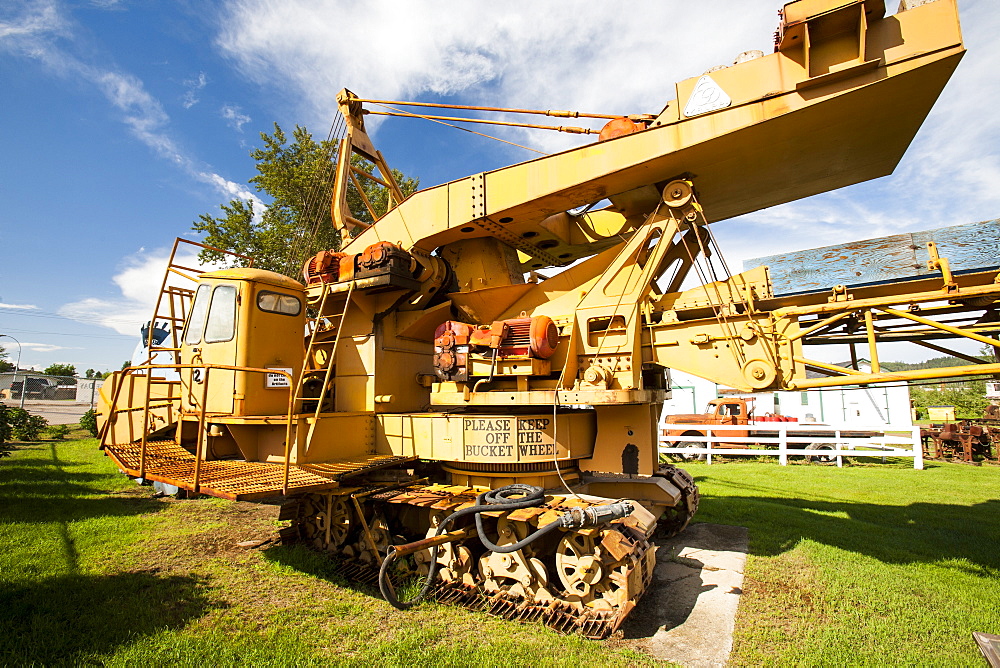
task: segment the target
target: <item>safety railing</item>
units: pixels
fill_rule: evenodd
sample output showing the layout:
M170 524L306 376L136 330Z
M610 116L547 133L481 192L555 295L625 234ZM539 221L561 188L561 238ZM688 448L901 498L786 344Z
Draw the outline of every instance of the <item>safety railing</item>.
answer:
M145 478L150 416L151 389L154 379L152 371L158 369L171 369L179 372L183 369L197 369L203 371L201 394L198 410L198 427L195 451L195 468L192 483L193 491L198 492L201 475L201 466L207 446L206 420L209 415L207 408L208 392L211 370L216 370L281 375L287 378L288 401L287 405L282 492L287 495L290 470L290 459L294 419L294 380L291 374L280 369L270 369L229 365L200 363L196 364L151 364L126 367L117 377L109 409L109 415L102 428L100 435L102 449L108 446L107 439L109 434L113 436L115 423L119 414L136 411L139 407L117 408L122 389L126 384L127 377L140 375L136 372L145 371L147 376L142 410L143 414L140 441L140 457L139 478ZM163 383L181 387L181 380L162 381ZM172 405L174 401L180 403L181 397L169 397L168 405ZM134 441L134 433L130 432L130 443ZM178 412L184 414L179 405ZM159 401L165 397L155 397Z
M704 456L706 463L711 464L713 456L776 456L781 465L787 465L790 456L807 456L835 460L838 467L843 467L843 457L894 457L913 458L914 469L923 470L923 452L919 427L903 429L889 429L884 426L870 427L861 426L839 427L788 422L779 423L732 425L666 423L661 426L658 453L700 458ZM691 435L674 435L670 432L699 432Z

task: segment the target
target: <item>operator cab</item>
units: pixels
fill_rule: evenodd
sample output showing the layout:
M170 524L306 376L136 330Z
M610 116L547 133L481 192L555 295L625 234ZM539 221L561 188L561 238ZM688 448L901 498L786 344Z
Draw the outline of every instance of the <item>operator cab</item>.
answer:
M737 402L718 400L709 401L705 412L709 414L713 414L721 416L728 416L737 417L742 415L743 408L741 403Z
M278 273L258 269L238 268L201 273L182 338L181 359L183 363L271 369L295 375L300 371L304 355L305 303L304 285ZM203 396L207 412L234 416L273 415L286 414L288 407L289 378L279 373L267 373L203 367L182 369L181 375L184 410L200 410Z

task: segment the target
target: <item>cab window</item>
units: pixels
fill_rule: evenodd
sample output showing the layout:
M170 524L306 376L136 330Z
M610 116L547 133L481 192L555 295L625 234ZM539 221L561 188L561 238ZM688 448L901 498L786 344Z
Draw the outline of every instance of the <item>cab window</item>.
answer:
M191 345L198 344L201 340L209 304L211 286L202 284L198 287L190 313L184 338L184 343Z
M292 295L268 291L261 291L257 297L257 302L258 308L262 311L295 316L299 314L301 309L301 303L299 299Z
M236 309L236 297L237 291L235 286L221 285L214 288L205 331L205 343L223 342L232 340L235 333Z

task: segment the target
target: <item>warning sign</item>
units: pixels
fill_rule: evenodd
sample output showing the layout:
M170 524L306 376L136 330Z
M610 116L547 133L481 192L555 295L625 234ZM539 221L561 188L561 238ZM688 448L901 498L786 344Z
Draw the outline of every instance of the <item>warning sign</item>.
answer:
M278 373L266 373L265 387L271 389L277 389L288 388L290 385L289 377ZM267 368L285 372L291 374L293 370L291 368L275 367L267 367Z

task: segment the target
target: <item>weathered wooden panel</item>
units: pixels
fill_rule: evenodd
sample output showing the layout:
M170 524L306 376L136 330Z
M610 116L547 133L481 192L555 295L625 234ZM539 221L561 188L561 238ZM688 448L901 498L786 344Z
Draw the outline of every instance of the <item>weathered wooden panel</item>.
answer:
M836 285L858 286L898 281L941 274L927 269L928 253L926 245L929 240L935 242L940 256L948 258L954 273L1000 269L1000 219L870 239L746 260L744 270L763 265L769 266L775 295L783 295L829 289Z

